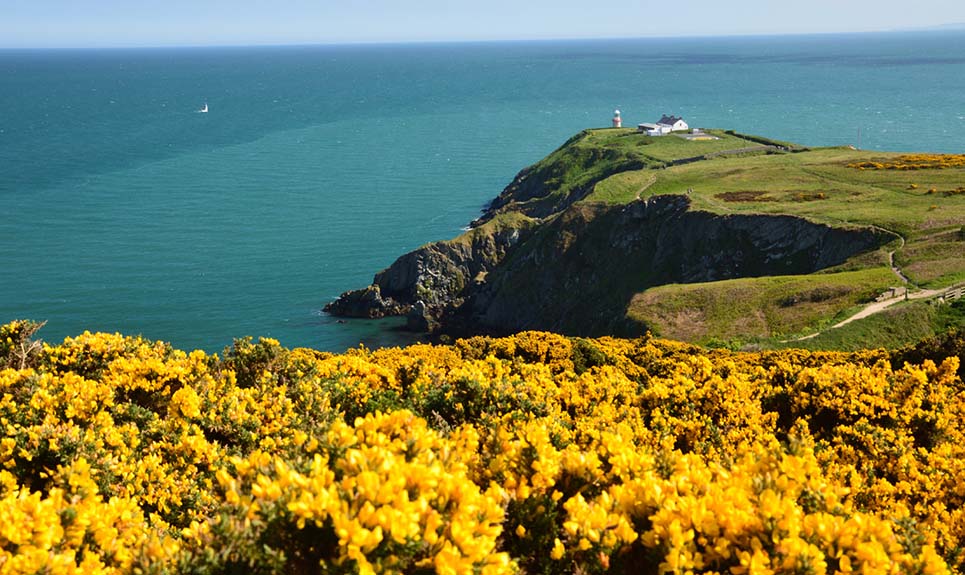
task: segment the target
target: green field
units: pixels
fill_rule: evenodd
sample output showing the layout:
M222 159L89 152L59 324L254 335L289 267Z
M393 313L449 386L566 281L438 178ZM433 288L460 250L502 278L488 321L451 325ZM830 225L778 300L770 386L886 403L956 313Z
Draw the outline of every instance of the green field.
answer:
M812 332L832 324L891 286L904 284L889 267L887 251L895 250L894 262L910 280L909 288L939 288L965 283L965 192L965 167L921 169L862 169L851 166L863 162L886 162L898 160L903 154L836 148L715 155L719 151L758 145L751 141L714 131L725 138L710 142L690 142L678 137L649 138L602 131L591 132L585 143L617 148L649 140L641 149L651 158L667 161L707 154L712 157L692 163L622 171L598 182L584 203L621 204L664 194L688 195L692 208L720 214L764 214L797 216L834 226L874 226L895 233L896 240L884 249L853 258L830 272L805 276L750 278L701 284L659 286L636 295L627 309L627 316L652 326L660 335L692 341L731 340L777 343L781 337ZM907 337L884 335L903 328L886 329L888 320L910 317L907 311L890 311L879 319L872 317L832 336L815 338L809 345L840 347L848 336L871 344L875 329L859 327L881 325L882 343L908 342L927 331L924 325L932 326L918 315L904 326ZM912 305L909 309L930 309L923 303Z
M838 273L748 278L693 284L671 284L650 289L634 297L627 311L629 316L650 325L658 336L701 343L723 338L745 341L761 339L780 339L805 334L834 321L842 310L849 310L869 300L896 283L897 279L888 268L879 267L863 270Z
M694 207L720 213L756 213L796 215L831 224L877 225L908 236L919 235L957 228L965 218L965 194L947 195L941 193L965 184L965 169L903 171L885 170L857 170L846 165L870 158L869 153L839 148L792 153L718 158L660 170L642 170L617 174L599 183L586 201L632 201L639 192L642 197L665 194L690 194Z
M863 151L847 147L809 149L785 142L719 130L707 130L714 140L687 140L680 133L653 138L633 129L598 129L579 132L546 157L521 171L494 201L470 231L421 258L409 258L405 274L420 286L411 293L428 294L438 291L433 278L459 272L467 277L434 301L438 315L453 317L458 328L467 317L491 330L545 329L575 335L639 335L648 329L664 337L712 345L778 347L806 335L820 334L803 345L843 348L849 336L864 346L904 344L944 325L929 302L941 294L936 290L965 284L965 156ZM827 332L830 327L864 309L891 287L907 289L916 301Z
M662 168L677 160L749 147L762 147L760 144L721 132L713 132L721 139L708 141L687 141L675 135L652 137L632 129L583 130L562 146L529 168L529 174L517 187L511 186L500 196L503 206L498 212L517 211L541 217L560 210L591 193L603 181L616 174L646 172ZM631 197L616 201L630 201Z
M716 136L719 140L689 141L674 134L652 137L632 129L617 129L591 130L586 132L586 137L577 142L577 146L609 150L634 151L640 154L661 162L666 162L724 151L749 147L758 147L762 144L716 130L708 131L711 135Z
M960 299L953 302L939 305L933 302L909 302L899 304L880 313L848 324L839 328L826 331L812 339L784 342L768 342L771 347L815 349L835 349L849 351L879 347L894 349L912 345L937 333L943 333L952 329L965 329L965 299Z

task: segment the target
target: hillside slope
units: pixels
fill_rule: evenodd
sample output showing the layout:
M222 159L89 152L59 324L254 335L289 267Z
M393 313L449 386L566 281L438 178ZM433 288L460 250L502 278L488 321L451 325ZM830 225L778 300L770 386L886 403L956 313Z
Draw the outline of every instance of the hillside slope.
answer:
M805 149L756 137L711 130L715 140L692 141L676 136L652 138L629 129L584 130L541 161L521 171L465 235L450 241L429 244L399 258L366 289L347 293L325 308L332 314L365 317L408 314L410 328L459 335L541 329L576 335L639 335L648 331L689 341L773 342L814 332L890 289L945 288L965 281L965 187L965 165L960 156L910 155L865 152L845 148ZM733 314L734 302L755 302L741 314Z

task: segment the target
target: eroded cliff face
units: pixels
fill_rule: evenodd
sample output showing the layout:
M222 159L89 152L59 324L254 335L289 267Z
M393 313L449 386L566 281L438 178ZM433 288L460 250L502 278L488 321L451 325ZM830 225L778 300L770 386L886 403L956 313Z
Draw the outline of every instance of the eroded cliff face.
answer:
M448 308L459 307L465 299L506 256L513 249L530 236L537 223L526 218L515 218L511 224L492 222L474 229L453 240L432 243L401 256L388 268L376 274L372 285L364 289L347 292L325 307L325 311L339 316L371 318L402 315L410 315L410 327L423 331L433 331L436 327L436 321Z
M640 335L648 328L627 318L626 309L633 295L653 286L676 283L697 283L745 277L807 274L842 263L853 256L892 241L893 237L870 228L835 228L793 216L743 215L720 215L691 209L687 196L660 196L622 206L576 205L548 224L492 274L461 310L460 324L474 323L495 332L537 329L575 335Z
M576 203L545 222L518 217L511 223L491 221L451 241L430 244L405 255L376 276L372 287L347 293L325 308L333 314L372 317L408 314L411 329L462 334L484 331L499 333L535 328L576 335L641 335L647 328L626 318L626 308L633 295L654 286L672 283L692 283L746 277L811 273L841 263L856 254L876 248L894 238L870 228L836 228L791 216L745 215L719 215L691 209L688 197L669 194L618 206Z

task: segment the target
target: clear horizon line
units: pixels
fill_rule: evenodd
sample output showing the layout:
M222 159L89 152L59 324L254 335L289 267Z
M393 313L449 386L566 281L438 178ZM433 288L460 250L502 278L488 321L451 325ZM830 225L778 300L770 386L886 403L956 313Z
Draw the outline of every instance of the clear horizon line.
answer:
M695 34L629 36L570 36L548 37L471 39L427 39L363 40L270 42L234 43L230 42L206 44L191 43L153 44L101 44L52 46L34 45L0 45L0 50L47 50L51 51L66 50L184 49L211 48L293 47L380 46L419 45L522 43L585 41L630 40L758 38L832 36L848 36L876 34L928 32L946 32L965 31L965 23L911 28L897 28L851 31L825 31L769 33Z

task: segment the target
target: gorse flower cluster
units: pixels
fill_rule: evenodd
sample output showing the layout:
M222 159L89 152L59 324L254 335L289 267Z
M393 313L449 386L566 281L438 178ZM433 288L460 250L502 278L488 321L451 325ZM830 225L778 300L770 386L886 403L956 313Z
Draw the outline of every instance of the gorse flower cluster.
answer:
M885 162L866 161L848 164L850 168L860 169L912 170L957 168L965 166L965 154L905 154Z
M238 340L221 358L132 337L87 333L44 348L25 361L14 357L0 373L0 573L240 573L411 574L718 573L722 574L955 573L965 566L965 394L957 357L924 359L914 366L881 350L853 354L792 351L731 354L661 340L577 339L531 332L505 338L470 338L448 346L417 345L405 349L353 350L341 355L281 347L275 340ZM0 327L1 351L10 357L27 331L22 322Z

